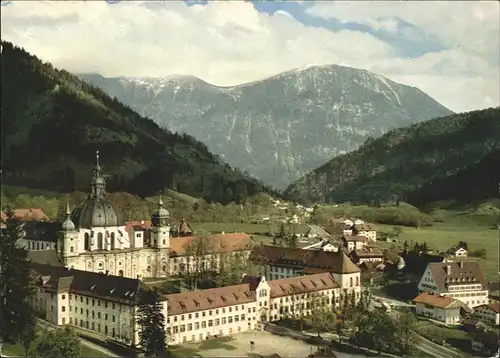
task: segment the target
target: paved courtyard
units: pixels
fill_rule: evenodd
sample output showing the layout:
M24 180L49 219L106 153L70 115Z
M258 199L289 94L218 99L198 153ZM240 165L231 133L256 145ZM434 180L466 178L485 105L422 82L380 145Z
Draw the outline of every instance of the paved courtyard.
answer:
M292 338L272 334L268 332L254 330L256 331L244 332L230 336L211 339L200 343L184 344L172 350L173 354L178 357L194 356L203 357L254 357L270 355L275 353L284 358L295 358L300 357L304 358L316 351L316 347L308 344L301 340L296 340ZM340 352L336 354L340 358L345 358L352 357L363 358L364 356L348 354ZM253 349L250 344L251 340L255 342Z

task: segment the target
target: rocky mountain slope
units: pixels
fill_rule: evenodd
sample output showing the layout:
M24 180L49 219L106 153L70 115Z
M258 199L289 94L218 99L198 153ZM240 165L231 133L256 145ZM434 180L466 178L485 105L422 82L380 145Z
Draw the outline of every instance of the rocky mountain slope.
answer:
M337 157L298 180L287 188L285 195L326 202L339 202L348 201L357 202L384 201L390 200L397 196L419 206L442 200L471 201L497 196L500 179L500 108L492 108L484 110L458 114L435 119L391 131L380 138L366 141L358 150Z
M161 128L151 120L142 117L129 108L64 70L59 70L7 42L2 42L1 63L1 106L2 122L1 139L2 161L2 184L66 191L77 190L87 190L92 170L95 164L95 151L100 150L101 163L108 178L109 188L146 196L157 194L167 187L193 196L221 202L238 201L262 191L273 192L256 180L232 168L210 153L204 144L187 135L174 134Z
M93 74L79 76L97 86L143 115L172 131L188 133L206 144L211 151L219 155L231 165L242 169L266 183L282 189L304 174L340 154L356 149L369 137L378 137L391 129L452 113L418 89L399 84L371 72L342 66L330 65L326 66L313 66L287 72L259 81L231 87L218 87L207 83L193 76L173 76L161 79L141 78L106 78Z

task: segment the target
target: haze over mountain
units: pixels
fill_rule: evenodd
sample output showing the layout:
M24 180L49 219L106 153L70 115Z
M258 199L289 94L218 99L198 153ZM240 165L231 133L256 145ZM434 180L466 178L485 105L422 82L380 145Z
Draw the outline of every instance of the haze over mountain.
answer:
M83 79L99 87L111 96L128 105L142 115L151 118L160 125L172 131L190 134L207 145L209 150L219 155L231 165L242 169L268 184L282 189L303 175L338 155L356 149L369 137L377 137L394 128L405 126L435 117L447 115L453 113L417 88L396 83L384 77L368 71L335 65L307 67L282 73L266 79L236 86L222 87L212 85L194 76L169 76L165 78L105 78L97 74L80 74Z
M368 141L356 151L337 157L298 180L287 188L285 195L295 198L300 197L315 201L328 202L363 202L392 200L397 196L419 206L441 200L450 200L467 203L497 196L500 177L500 107L458 114L435 119L404 128L394 130L377 139Z

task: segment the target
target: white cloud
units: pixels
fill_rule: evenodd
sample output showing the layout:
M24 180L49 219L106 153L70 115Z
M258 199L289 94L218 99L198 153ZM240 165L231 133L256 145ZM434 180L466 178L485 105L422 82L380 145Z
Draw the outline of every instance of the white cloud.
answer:
M393 48L370 35L352 31L331 32L325 29L305 26L286 13L275 16L257 12L250 2L211 2L206 6L196 5L188 7L182 2L131 1L112 5L97 1L81 2L55 2L39 3L18 1L2 9L2 38L24 47L44 60L74 72L97 72L107 76L166 76L172 74L193 74L213 84L229 85L256 80L286 70L311 64L342 64L377 71L391 78L420 88L453 110L466 110L486 107L499 102L498 81L498 65L494 66L495 55L498 51L498 37L489 32L491 20L499 14L487 6L479 7L456 19L448 12L444 19L407 4L406 10L401 10L398 4L391 13L387 8L382 10L365 2L353 3L354 8L335 6L344 2L314 5L310 10L316 17L342 13L341 19L368 22L390 31L395 31L395 22L390 19L375 21L378 16L396 16L437 33L450 44L459 41L466 44L439 54L431 54L415 59L396 59ZM423 22L403 16L409 5L427 19ZM469 26L464 19L485 22L485 26ZM460 36L469 36L476 39L475 43L469 44ZM479 34L490 34L481 40Z
M387 23L392 19L399 18L422 29L428 34L437 38L450 49L435 53L428 53L418 58L405 60L385 59L374 64L369 69L375 70L400 82L417 86L453 110L467 110L500 105L500 72L499 67L500 45L500 3L495 1L420 1L332 2L318 3L306 10L309 14L328 19L336 18L344 22L357 22L376 28L387 28Z

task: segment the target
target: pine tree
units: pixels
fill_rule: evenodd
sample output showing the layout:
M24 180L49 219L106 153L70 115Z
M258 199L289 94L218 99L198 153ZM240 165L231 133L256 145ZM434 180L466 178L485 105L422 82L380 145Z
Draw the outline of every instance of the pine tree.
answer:
M147 357L167 357L167 355L165 321L165 316L162 309L162 305L159 301L159 297L157 291L145 290L141 294L140 302L138 310L138 319L137 321L140 327L139 336L141 346L144 350Z
M9 207L5 212L7 217L6 222L6 227L0 238L0 299L2 315L2 319L0 319L0 355L1 355L3 343L16 343L23 339L23 331L29 327L32 327L35 319L32 311L27 301L27 299L33 296L35 292L27 255L27 249L17 246L17 242L24 234L22 227L22 223L15 215L14 211Z

